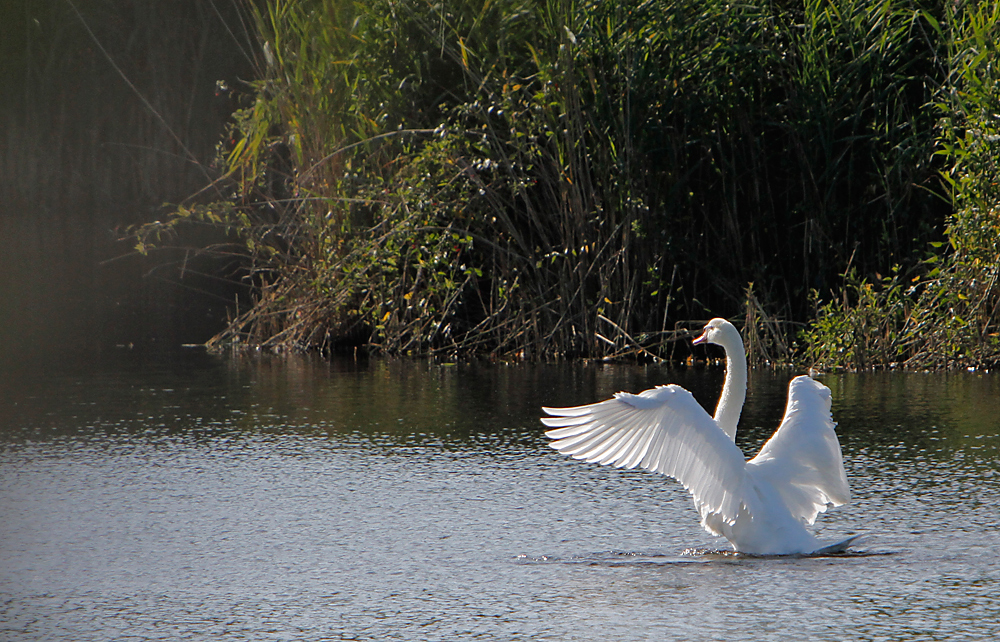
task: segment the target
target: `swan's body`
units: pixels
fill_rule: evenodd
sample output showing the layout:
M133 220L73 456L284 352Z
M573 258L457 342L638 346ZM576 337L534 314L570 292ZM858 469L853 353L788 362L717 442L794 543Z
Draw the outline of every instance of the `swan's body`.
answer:
M851 498L832 417L830 389L807 376L796 377L790 383L786 411L779 428L754 459L747 461L735 442L736 429L746 393L747 373L744 349L738 331L724 319L713 319L694 343L710 342L726 348L727 378L713 419L688 391L676 385L659 386L636 395L622 392L607 401L573 408L543 408L551 417L542 418L555 449L578 459L629 468L639 466L678 479L692 495L705 529L714 535L727 537L736 551L761 555L795 554L844 550L851 540L826 546L807 529L829 505L842 505Z

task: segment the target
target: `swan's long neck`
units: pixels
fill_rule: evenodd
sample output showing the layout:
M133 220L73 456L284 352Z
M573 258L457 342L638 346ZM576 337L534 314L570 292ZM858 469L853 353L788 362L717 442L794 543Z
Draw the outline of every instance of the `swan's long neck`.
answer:
M735 337L726 337L726 341L723 345L726 353L727 362L725 383L717 406L714 418L717 423L734 442L737 427L746 396L747 380L747 365L744 347L739 335L734 333Z

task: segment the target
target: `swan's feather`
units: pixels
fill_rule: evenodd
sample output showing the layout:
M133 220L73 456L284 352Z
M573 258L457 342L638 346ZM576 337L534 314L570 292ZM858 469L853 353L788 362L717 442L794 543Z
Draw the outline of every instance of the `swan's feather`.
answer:
M758 455L747 464L748 473L752 478L766 481L778 491L792 515L806 524L813 524L818 513L826 511L828 503L837 506L850 501L850 492L843 465L842 454L831 413L831 393L827 387L807 376L799 376L791 381L785 415L777 431L765 444Z
M687 390L674 384L644 391L637 395L621 392L612 399L590 405L567 408L543 408L550 416L541 421L551 429L545 434L554 440L550 446L577 459L625 468L640 467L673 477L688 489L703 512L716 513L727 523L734 523L742 505L752 514L754 507L743 494L746 465L744 455Z
M620 393L604 402L569 408L544 408L550 417L543 419L554 449L578 459L626 468L640 467L676 478L692 493L706 531L728 538L737 551L767 555L839 551L846 549L853 539L824 547L807 528L828 505L845 504L850 498L840 447L831 414L831 391L806 375L791 381L785 415L778 429L753 460L747 462L733 440L745 397L746 367L741 336L728 321L718 318L710 320L694 343L712 343L724 347L727 357L727 379L713 420L685 389L670 384L636 394Z

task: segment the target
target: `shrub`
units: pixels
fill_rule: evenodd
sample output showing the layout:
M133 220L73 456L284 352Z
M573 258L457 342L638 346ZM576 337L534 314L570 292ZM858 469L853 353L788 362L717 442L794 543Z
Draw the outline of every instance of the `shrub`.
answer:
M176 220L139 230L140 239L153 239L181 219L223 224L243 240L260 297L218 340L310 347L362 342L383 351L605 356L638 350L664 354L663 340L678 336L674 319L713 316L741 308L748 281L765 316L804 321L810 313L809 290L827 290L850 259L862 275L894 261L912 269L946 207L928 188L937 171L932 154L938 113L926 108L948 69L942 63L946 31L914 2L810 0L796 7L764 2L570 0L470 2L301 0L269 3L256 20L262 40L261 76L232 130L232 145L223 151L233 189L232 201L184 210Z

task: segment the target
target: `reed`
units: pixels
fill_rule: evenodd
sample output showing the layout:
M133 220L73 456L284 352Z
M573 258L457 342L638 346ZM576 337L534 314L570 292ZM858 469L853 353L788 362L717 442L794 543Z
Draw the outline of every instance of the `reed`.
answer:
M873 282L853 272L848 273L842 295L822 305L805 336L810 348L806 357L824 367L859 369L902 367L918 369L963 368L993 368L1000 362L1000 290L997 282L1000 259L1000 172L996 161L1000 148L1000 131L995 120L1000 107L997 43L1000 36L1000 4L982 3L958 7L938 17L921 14L931 30L948 45L943 57L947 71L932 106L937 118L937 156L945 161L940 175L950 194L952 209L945 222L945 242L932 242L924 262L905 276L897 267L892 276Z
M665 356L672 353L678 320L748 312L770 360L795 353L794 328L815 312L809 292L837 289L848 263L865 278L896 263L904 273L919 267L949 208L939 186L940 93L949 81L949 31L939 26L951 5L867 0L807 1L800 5L683 0L628 2L558 0L431 3L415 0L356 4L336 0L269 1L255 16L263 54L253 102L237 116L224 156L232 197L208 207L183 208L173 220L136 230L141 248L183 220L224 226L244 243L259 296L215 343L331 348L360 343L383 352L605 357L626 354Z

